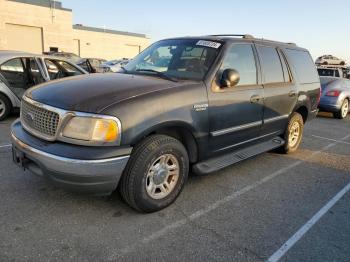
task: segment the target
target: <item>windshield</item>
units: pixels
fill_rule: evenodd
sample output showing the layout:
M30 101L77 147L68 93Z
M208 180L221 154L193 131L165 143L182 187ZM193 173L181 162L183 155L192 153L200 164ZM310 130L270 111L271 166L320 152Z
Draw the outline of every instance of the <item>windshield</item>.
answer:
M205 76L217 56L222 45L222 43L218 42L190 39L183 39L179 40L165 40L157 42L145 50L137 56L125 66L125 73L129 73L146 74L158 76L161 74L173 78L193 80L202 80Z

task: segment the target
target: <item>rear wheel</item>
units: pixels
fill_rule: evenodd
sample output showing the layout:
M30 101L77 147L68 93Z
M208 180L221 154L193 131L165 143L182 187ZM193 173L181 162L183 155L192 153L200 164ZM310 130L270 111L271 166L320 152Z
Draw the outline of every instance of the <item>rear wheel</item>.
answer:
M12 106L10 101L7 97L2 94L0 94L0 121L5 119L10 113L12 109Z
M278 151L286 154L295 152L298 148L301 142L303 134L304 122L302 117L299 113L295 112L294 112L291 117L288 123L288 125L284 134L284 137L285 143Z
M177 140L171 137L163 135L154 135L147 138L135 147L130 159L119 184L119 190L124 200L132 207L137 210L145 212L154 212L162 209L173 203L181 191L188 176L189 168L189 162L187 152L184 146Z
M343 103L339 111L334 113L335 114L333 114L335 118L342 119L346 118L348 114L349 110L349 100L347 99L346 98L343 102Z

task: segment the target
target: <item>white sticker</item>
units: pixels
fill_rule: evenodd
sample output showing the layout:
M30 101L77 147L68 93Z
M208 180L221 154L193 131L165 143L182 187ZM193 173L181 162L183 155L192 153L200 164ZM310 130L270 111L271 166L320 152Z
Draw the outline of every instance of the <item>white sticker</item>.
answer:
M217 49L218 48L221 46L221 43L210 41L203 40L199 40L196 44L197 45L209 47Z

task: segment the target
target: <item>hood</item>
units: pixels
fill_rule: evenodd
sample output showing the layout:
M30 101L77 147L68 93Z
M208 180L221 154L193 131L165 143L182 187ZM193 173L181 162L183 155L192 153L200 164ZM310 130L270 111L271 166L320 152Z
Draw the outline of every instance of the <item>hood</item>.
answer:
M26 96L41 103L55 107L67 110L94 113L98 113L106 107L124 100L152 92L159 91L181 85L180 82L175 82L150 76L109 73L107 74L93 74L67 78L39 85L27 91Z

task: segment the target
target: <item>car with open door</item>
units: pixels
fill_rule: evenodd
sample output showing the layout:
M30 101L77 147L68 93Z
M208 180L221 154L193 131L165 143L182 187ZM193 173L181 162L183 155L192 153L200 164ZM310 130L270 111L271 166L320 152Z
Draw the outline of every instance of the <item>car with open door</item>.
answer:
M12 111L20 108L21 104L21 99L25 91L34 86L49 81L63 78L73 76L85 74L88 72L70 62L57 57L47 56L33 54L14 51L0 51L0 121L6 118Z
M118 188L127 204L139 211L152 212L162 209L174 202L184 186L190 171L199 175L208 174L262 153L274 149L284 153L292 153L297 150L302 140L304 124L317 115L320 95L320 82L315 65L308 51L294 44L255 38L249 35L218 35L208 36L175 38L158 41L146 49L123 67L119 74L95 74L42 84L27 91L24 96L20 119L12 125L13 160L16 164L46 178L53 183L69 190L101 195L110 194ZM41 113L33 117L36 111Z

